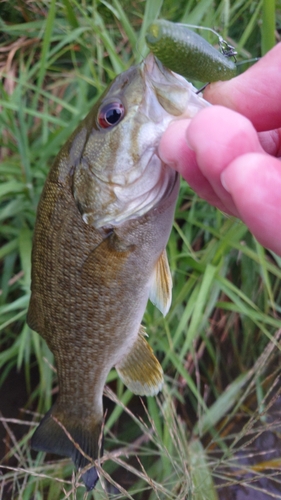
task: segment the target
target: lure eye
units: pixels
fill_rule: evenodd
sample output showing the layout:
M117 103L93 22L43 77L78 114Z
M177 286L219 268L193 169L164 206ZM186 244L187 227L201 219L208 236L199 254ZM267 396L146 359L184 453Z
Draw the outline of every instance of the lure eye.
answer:
M101 107L98 113L98 123L100 127L104 129L112 127L116 125L121 121L124 116L125 112L124 106L119 102L113 102L111 103L106 104L102 107Z

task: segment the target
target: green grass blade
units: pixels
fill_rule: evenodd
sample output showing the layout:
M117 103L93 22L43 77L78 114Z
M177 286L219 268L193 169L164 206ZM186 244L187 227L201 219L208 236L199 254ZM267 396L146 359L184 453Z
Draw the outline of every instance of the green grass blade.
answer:
M113 8L109 2L102 1L104 2L101 3L103 3L110 9L111 9L119 20L127 36L131 46L133 49L136 45L137 41L137 35L131 24L131 23L120 1L116 0L113 0L113 6L115 7L114 11Z
M206 306L208 300L211 293L211 289L215 275L217 271L217 268L209 264L208 264L204 273L201 285L196 300L194 309L186 337L186 342L183 348L183 352L186 352L191 346L196 336L203 320L204 320L204 313Z
M262 0L260 0L260 1L257 6L252 15L246 28L240 39L237 49L239 51L244 47L247 41L256 25L259 14L262 7Z
M77 19L74 9L71 3L71 1L67 0L63 0L63 3L65 7L66 16L69 22L69 23L74 29L78 28L79 25Z
M275 0L263 0L262 15L261 39L262 56L263 55L275 46L276 40L275 34L276 24L276 17L275 13L276 11Z
M55 17L56 11L56 0L51 0L48 14L46 22L43 40L40 67L38 75L38 88L41 89L43 81L45 76L49 51L51 42L51 37L54 26Z
M140 62L144 58L148 51L145 41L145 35L148 27L159 15L163 4L163 0L147 0L145 4L145 10L141 28L140 30L138 42L137 46L138 54L139 54L136 58L136 62Z
M209 468L204 449L200 441L195 439L189 443L188 447L188 451L190 463L189 468L193 485L191 496L192 500L218 500L218 495L215 488L211 473Z
M180 20L183 23L195 25L200 25L201 22L203 18L209 10L213 5L213 1L211 0L201 0L191 11L190 8L191 2L187 2L186 9Z
M197 435L202 436L213 428L227 415L231 408L235 405L241 394L241 392L246 383L248 382L249 378L248 374L241 374L237 379L232 382L218 398L215 403L211 406L201 418L199 422L195 425L194 430L194 434Z

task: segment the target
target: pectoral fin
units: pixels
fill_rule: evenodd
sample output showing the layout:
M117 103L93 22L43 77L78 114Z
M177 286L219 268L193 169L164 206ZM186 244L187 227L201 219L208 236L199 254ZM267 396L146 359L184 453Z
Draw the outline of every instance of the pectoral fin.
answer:
M165 316L169 310L171 304L172 296L172 279L170 271L169 264L167 258L166 250L164 250L160 256L154 269L150 291L149 298L151 301L162 313Z
M144 329L141 325L138 337L129 353L121 362L116 365L116 369L121 379L124 383L134 394L150 396L156 395L161 390L163 383L163 371L161 366L154 354L152 349L147 342L144 337L146 334Z

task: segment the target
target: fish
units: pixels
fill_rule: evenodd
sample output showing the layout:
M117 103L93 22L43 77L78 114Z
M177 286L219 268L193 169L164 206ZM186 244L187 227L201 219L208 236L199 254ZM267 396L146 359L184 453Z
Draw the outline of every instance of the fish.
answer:
M31 295L27 318L28 326L41 335L54 355L57 372L59 392L55 403L42 419L31 439L31 447L35 450L53 453L71 458L88 491L94 488L99 477L94 462L103 454L103 430L104 422L102 396L108 374L114 366L122 381L133 393L144 396L155 396L163 387L163 370L146 339L146 331L141 322L149 298L165 316L171 305L172 280L166 253L166 247L172 226L179 187L179 174L161 161L158 152L160 138L172 120L192 116L208 105L192 85L183 78L164 67L151 53L143 62L118 75L79 125L59 152L50 170L39 201L33 239L31 285Z

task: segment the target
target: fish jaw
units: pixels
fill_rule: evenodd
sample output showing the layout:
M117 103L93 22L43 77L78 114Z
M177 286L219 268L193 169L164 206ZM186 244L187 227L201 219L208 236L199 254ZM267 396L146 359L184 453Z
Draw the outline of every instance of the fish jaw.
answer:
M157 120L161 121L163 114L163 109L169 114L169 123L175 119L192 118L197 114L200 109L211 106L210 104L201 97L195 87L183 77L175 73L163 66L161 62L150 53L141 65L141 69L144 80L146 81L148 90L145 101L147 110L146 112L152 121L156 122ZM164 121L163 126L166 130L167 126Z
M109 102L122 102L125 110L125 116L117 125L106 130L92 129L89 134L80 160L75 167L73 182L73 192L85 223L97 228L106 227L115 227L129 220L142 216L159 203L169 192L169 187L174 184L175 172L161 161L158 152L158 146L163 133L173 120L193 116L201 109L209 104L196 94L196 89L182 77L166 69L150 54L143 62L121 75L114 81L105 97L101 99L97 113Z

